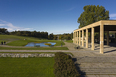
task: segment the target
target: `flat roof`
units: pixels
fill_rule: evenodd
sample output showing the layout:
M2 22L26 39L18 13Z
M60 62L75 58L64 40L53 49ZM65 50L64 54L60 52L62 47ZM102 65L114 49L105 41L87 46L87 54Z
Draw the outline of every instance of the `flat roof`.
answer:
M101 31L100 30L100 25L104 25L104 31L116 31L116 20L100 20L100 21L93 23L81 28L74 30L74 32L78 32L77 31L89 29L93 27L95 28L95 32Z

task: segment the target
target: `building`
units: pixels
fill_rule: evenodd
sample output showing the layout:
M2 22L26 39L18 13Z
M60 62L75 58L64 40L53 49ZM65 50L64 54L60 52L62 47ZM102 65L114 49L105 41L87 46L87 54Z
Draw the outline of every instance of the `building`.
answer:
M109 31L116 31L116 20L102 20L97 22L96 22L86 26L79 29L74 30L73 33L73 43L80 46L84 47L84 42L85 40L86 45L85 43L86 46L85 47L88 48L88 35L89 31L91 35L91 50L94 50L94 33L97 32L99 33L100 39L99 37L100 43L100 53L103 54L104 52L104 33L107 33L107 45L109 45ZM86 40L83 38L86 37ZM85 31L85 35L84 37L84 33ZM82 37L82 41L81 39Z

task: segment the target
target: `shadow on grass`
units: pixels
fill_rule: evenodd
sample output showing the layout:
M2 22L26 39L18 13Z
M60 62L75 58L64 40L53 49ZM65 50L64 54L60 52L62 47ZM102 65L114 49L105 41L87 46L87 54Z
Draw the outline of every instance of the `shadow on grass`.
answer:
M85 76L86 74L86 73L80 69L79 65L81 65L77 63L77 59L76 58L72 58L73 62L74 61L76 68L80 75L80 77L87 77Z

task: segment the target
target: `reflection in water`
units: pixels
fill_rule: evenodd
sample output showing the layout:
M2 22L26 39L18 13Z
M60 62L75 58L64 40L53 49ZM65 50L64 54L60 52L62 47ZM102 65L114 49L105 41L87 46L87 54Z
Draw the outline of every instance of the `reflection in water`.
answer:
M48 46L50 45L45 45L46 43L51 44L50 46L53 46L57 43L51 42L46 42L38 43L30 42L32 43L28 43L25 47L50 47Z

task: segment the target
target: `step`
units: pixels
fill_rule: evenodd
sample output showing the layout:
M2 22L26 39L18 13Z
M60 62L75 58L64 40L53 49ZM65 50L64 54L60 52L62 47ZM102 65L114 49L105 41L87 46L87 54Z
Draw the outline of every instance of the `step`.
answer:
M86 75L84 74L89 75L93 75L91 74L96 75L94 74L98 75L102 75L101 74L105 75L110 74L108 75L113 74L114 75L115 74L116 76L116 68L80 68L82 69L78 70L80 74L82 74ZM80 70L81 70L81 71L80 72Z
M75 62L76 66L77 66L81 68L81 67L84 68L116 68L116 63L112 62L113 63L78 63L76 64Z
M108 57L104 56L104 57L99 56L101 57L97 56L99 57L90 57L87 56L83 57L76 57L76 59L75 63L78 69L78 70L81 75L116 75L116 57L114 56Z
M108 62L109 63L116 62L116 57L112 56L114 57L90 57L84 56L86 57L75 57L77 61L75 62L80 63L94 63L92 62L97 63L104 63L102 62L106 63Z

